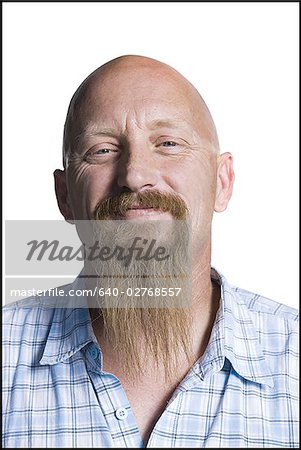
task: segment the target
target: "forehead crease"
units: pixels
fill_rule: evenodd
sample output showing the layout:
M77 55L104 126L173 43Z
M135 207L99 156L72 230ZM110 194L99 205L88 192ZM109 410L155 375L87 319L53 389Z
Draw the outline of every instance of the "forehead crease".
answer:
M169 95L162 95L162 84L158 92L154 89L149 91L149 95L143 94L136 95L134 90L132 98L124 97L124 92L115 96L113 91L108 92L104 92L102 86L93 84L88 91L80 103L77 107L77 120L74 121L73 132L74 140L78 142L102 130L107 134L116 134L116 132L124 132L134 126L141 128L155 129L167 127L172 128L188 127L193 128L201 126L203 129L204 112L195 98L191 98L191 92L185 96L180 90L176 99Z
M75 139L76 142L80 142L84 139L95 136L107 136L116 137L120 132L120 127L116 126L110 127L103 126L99 123L92 122L84 127L76 134ZM177 118L168 118L166 119L158 119L147 121L146 120L145 127L143 125L142 128L146 128L152 131L157 129L164 128L178 129L178 128L190 126L190 123L183 119ZM139 121L135 119L135 127L141 128Z
M110 131L122 128L126 128L133 124L137 126L145 126L151 129L162 127L174 127L189 123L192 119L190 109L176 107L171 103L154 99L147 103L143 101L134 102L122 105L119 109L112 102L109 107L101 102L95 102L93 108L78 117L77 128L80 128L80 134L87 134L103 128Z

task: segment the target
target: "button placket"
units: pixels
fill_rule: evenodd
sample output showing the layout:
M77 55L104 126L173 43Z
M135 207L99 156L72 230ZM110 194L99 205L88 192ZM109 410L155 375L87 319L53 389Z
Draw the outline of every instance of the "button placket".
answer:
M117 377L110 373L98 370L102 356L101 351L94 343L87 350L88 357L91 366L89 372L98 400L100 407L106 420L109 433L114 437L114 447L124 447L141 448L142 442L138 427L134 416L132 412L123 388Z

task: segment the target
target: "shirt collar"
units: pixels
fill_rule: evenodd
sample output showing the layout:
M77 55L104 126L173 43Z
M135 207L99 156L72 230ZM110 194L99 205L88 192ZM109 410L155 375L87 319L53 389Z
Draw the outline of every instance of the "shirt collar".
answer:
M221 370L225 362L225 358L229 360L234 370L241 376L251 381L267 385L273 387L273 381L271 373L260 344L249 310L235 288L230 285L223 275L212 269L212 278L221 286L221 303L212 330L210 339L205 352L198 364L201 378L205 378L214 372ZM90 342L97 342L93 330L86 299L82 299L79 307L75 307L74 302L75 296L71 297L67 294L64 298L64 307L55 308L52 322L40 364L54 364L66 360ZM67 286L66 292L71 289L83 289L83 280L79 276L72 284Z
M230 285L223 275L212 269L212 278L219 283L221 290L221 298L220 305L212 331L208 345L204 354L199 363L199 367L202 379L222 369L226 359L231 363L232 367L239 375L248 380L273 387L273 378L267 361L264 355L251 314L243 299L238 293L238 289Z
M42 365L52 365L60 362L66 360L86 345L91 342L97 343L93 330L86 298L81 296L78 303L76 296L70 296L71 290L84 290L83 280L79 275L72 284L61 288L66 293L62 296L64 304L59 298L58 303L59 307L55 307L53 317L43 354L39 362Z

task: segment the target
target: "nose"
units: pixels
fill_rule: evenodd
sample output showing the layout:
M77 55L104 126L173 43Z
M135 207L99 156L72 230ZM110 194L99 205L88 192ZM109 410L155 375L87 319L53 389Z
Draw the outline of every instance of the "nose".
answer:
M144 148L141 144L136 146L131 146L126 153L125 157L119 161L118 173L117 177L118 186L123 189L129 190L133 192L138 192L145 189L149 189L154 187L157 185L159 178L159 171L155 159L155 155L152 154L152 150L148 148Z

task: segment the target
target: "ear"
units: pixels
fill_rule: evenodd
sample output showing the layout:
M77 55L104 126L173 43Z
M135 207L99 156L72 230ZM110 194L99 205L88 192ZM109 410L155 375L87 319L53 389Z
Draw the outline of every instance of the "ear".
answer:
M222 154L218 156L217 179L216 197L215 202L214 210L217 212L221 212L225 210L231 197L232 193L235 175L233 169L233 156L228 152Z
M60 211L64 217L66 221L70 223L74 223L74 219L72 211L70 206L70 202L68 193L68 189L66 179L66 172L57 168L54 172L55 187L55 191L58 204Z

